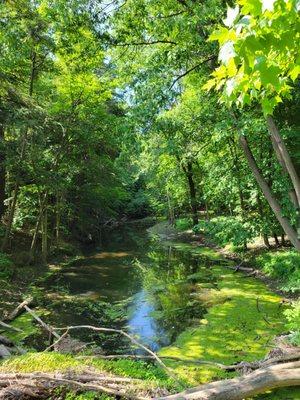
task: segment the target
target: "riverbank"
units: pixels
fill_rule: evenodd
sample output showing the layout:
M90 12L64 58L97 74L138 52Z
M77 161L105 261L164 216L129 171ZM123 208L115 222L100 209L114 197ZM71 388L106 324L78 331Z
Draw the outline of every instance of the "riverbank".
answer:
M226 364L231 364L242 360L250 362L264 357L275 349L279 351L294 351L294 346L286 339L287 329L287 323L284 311L287 299L295 299L298 295L281 279L274 279L272 275L277 259L288 259L283 252L273 252L273 257L260 246L253 246L250 252L241 259L241 254L233 252L229 247L225 248L218 247L201 235L197 235L190 229L177 229L164 221L149 229L152 234L159 236L162 241L167 241L180 250L188 252L193 257L205 256L216 264L222 264L225 258L230 260L229 264L232 269L242 264L247 267L246 272L227 270L222 266L215 266L211 269L214 274L218 275L219 281L217 288L201 288L197 293L208 306L208 312L197 326L189 328L179 335L174 344L161 350L159 354L165 356L183 358L189 360L198 359ZM186 377L195 384L209 382L216 379L232 377L232 373L225 372L216 366L203 366L193 367L170 361L169 365L182 376ZM281 399L285 398L298 399L300 393L299 389L283 389L264 398ZM249 273L251 263L254 273ZM183 243L176 243L177 239L185 241ZM293 260L294 251L288 260ZM266 275L265 271L269 271L271 276ZM273 267L272 260L276 260ZM280 313L280 321L277 320Z

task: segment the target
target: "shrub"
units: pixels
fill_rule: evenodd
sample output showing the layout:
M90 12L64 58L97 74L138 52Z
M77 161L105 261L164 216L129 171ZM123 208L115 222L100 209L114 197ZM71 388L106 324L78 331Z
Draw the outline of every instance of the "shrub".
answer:
M190 229L193 226L192 221L190 218L179 218L181 219L177 219L175 225L178 230L183 231Z
M278 279L282 282L282 289L286 291L296 292L296 291L300 290L300 255L298 252L291 250L287 251L283 251L269 252L263 254L257 258L257 262L264 272L269 276Z
M290 307L288 310L284 311L287 321L286 327L291 331L291 342L295 345L300 346L300 300L293 302L291 309Z
M242 246L246 242L252 239L256 236L256 232L250 224L242 221L236 217L216 217L208 221L200 221L193 229L195 233L203 232L207 236L220 246L224 246L231 243L235 246Z
M13 269L14 265L10 258L6 254L2 253L0 253L0 279L8 279L12 277L13 273Z

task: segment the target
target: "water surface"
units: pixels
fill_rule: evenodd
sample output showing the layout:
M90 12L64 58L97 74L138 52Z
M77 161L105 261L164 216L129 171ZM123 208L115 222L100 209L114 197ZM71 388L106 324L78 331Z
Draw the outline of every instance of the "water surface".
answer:
M47 321L56 326L89 324L126 330L152 349L156 350L172 342L185 327L203 315L205 309L198 301L193 299L194 284L193 274L203 272L202 282L213 282L209 269L204 267L199 260L177 250L170 245L165 245L148 233L145 227L130 226L108 231L102 235L102 239L96 246L85 249L85 256L49 278L42 286L48 293L45 307L51 311ZM76 332L80 339L94 342L106 351L128 352L131 348L127 341L117 335L97 335L93 332Z

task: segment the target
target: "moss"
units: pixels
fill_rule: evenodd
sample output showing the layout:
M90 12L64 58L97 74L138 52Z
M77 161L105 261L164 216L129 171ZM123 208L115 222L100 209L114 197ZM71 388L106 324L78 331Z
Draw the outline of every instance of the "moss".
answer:
M77 358L70 354L62 354L54 352L46 353L37 352L33 353L28 353L24 355L10 358L0 363L0 372L10 372L29 373L38 371L41 372L54 372L71 370L81 371L91 367L100 372L105 372L121 376L135 378L153 382L164 386L172 388L175 384L161 368L152 363L124 359L116 360L104 360L91 357Z
M12 326L21 330L20 332L10 331L6 334L14 343L18 343L19 344L28 337L35 334L39 332L40 330L39 326L35 324L33 324L33 319L31 315L27 313L25 313L21 315L11 323L11 327Z
M0 364L0 372L18 372L29 373L37 371L42 372L47 372L62 371L70 369L83 369L84 365L81 361L75 359L73 356L69 355L62 354L51 352L53 353L28 353L24 355L16 357L11 358L5 361Z
M168 377L164 370L152 363L145 362L141 361L136 361L127 359L111 360L96 359L90 358L92 359L86 359L85 363L96 368L97 370L109 372L121 376L128 377L150 381L154 381L162 384L165 386L174 387L174 381Z
M197 323L195 327L188 329L181 334L173 345L160 350L160 355L192 359L201 359L229 364L244 360L253 361L265 356L268 351L268 347L276 335L284 331L284 324L280 305L281 297L269 291L263 283L253 278L248 278L221 267L212 267L211 271L218 281L218 290L198 287L198 296L207 296L207 305L211 306L204 318ZM177 363L171 362L172 367L183 377L188 378L190 383L195 384L202 383L232 375L214 367L206 366L189 366Z

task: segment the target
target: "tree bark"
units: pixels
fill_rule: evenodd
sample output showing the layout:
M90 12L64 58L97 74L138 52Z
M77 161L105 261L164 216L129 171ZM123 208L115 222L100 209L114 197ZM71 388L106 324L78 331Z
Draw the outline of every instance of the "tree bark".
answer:
M283 167L288 173L293 184L295 190L298 206L300 209L300 180L285 144L281 136L273 118L269 115L267 118L267 122L269 130L272 140L273 146L275 146L275 151L280 162Z
M175 221L174 209L173 208L171 202L171 200L168 188L167 189L167 193L166 191L167 197L168 207L169 221L171 225L174 225Z
M0 140L1 144L0 157L0 221L5 212L5 207L4 202L6 198L5 188L6 184L6 180L5 159L4 138L4 128L3 124L0 124Z
M48 247L48 219L47 204L44 209L43 215L42 218L42 259L45 264L47 263Z
M16 207L19 189L19 180L17 177L15 184L14 189L12 202L10 208L7 226L6 227L5 233L2 244L1 249L2 253L7 247L11 231L13 221Z
M287 218L283 216L283 213L280 205L271 190L261 172L255 160L249 145L246 137L242 135L240 138L240 144L243 150L249 165L252 171L257 182L264 194L277 219L293 245L300 253L300 241L297 236L297 233L292 226Z
M197 225L198 223L197 203L196 192L196 188L194 180L192 162L188 161L186 166L182 167L186 175L188 182L190 194L190 203L192 214L193 225Z
M158 398L161 400L233 400L241 400L275 388L296 386L300 385L300 361L287 363L275 365L266 368L262 368L242 377L219 381L193 388L174 395Z
M40 195L40 207L33 236L32 239L30 250L29 258L29 262L31 262L34 256L34 253L37 241L39 231L43 216L45 203L47 199L47 195L45 192L43 200Z

